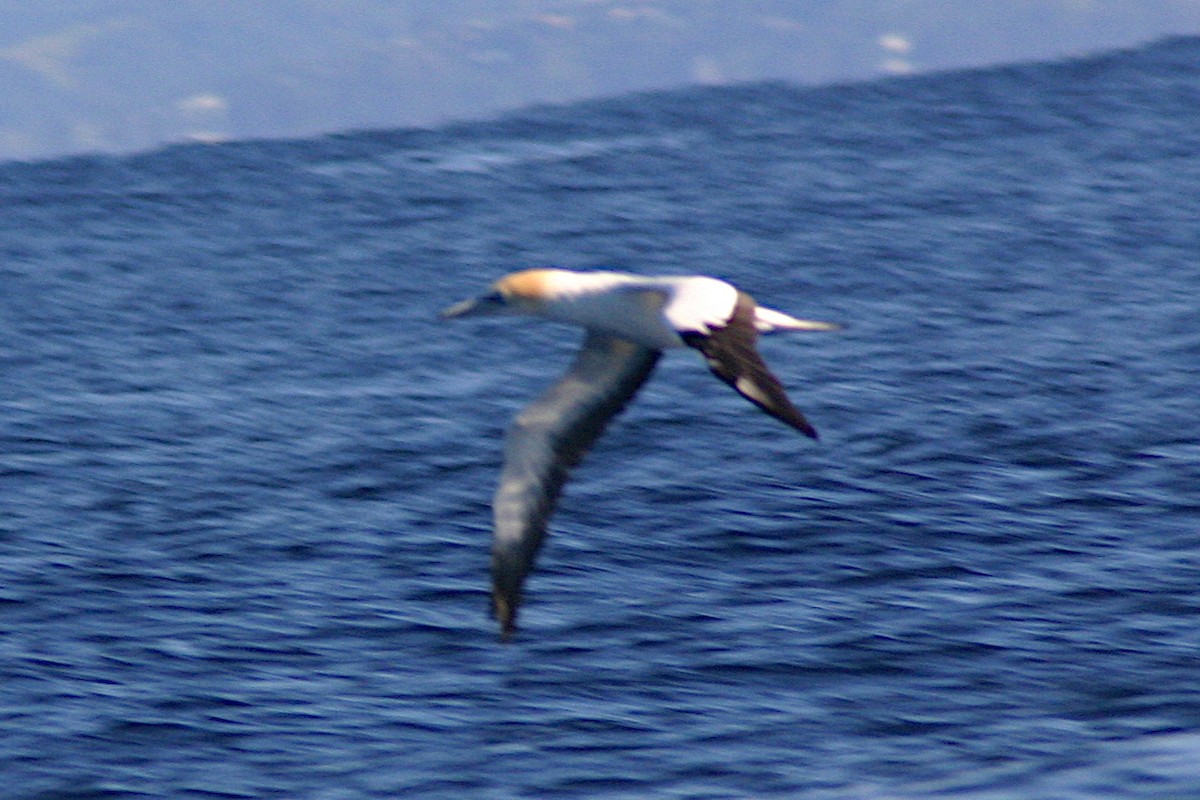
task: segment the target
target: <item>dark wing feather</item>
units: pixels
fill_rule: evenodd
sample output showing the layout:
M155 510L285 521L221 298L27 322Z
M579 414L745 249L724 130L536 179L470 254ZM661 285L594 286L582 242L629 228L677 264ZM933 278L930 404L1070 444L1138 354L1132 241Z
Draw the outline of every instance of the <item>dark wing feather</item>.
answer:
M733 314L724 327L712 329L709 333L681 332L681 336L688 345L700 351L707 361L712 372L765 412L813 438L817 438L817 432L788 398L782 384L770 371L755 348L758 335L754 322L756 303L748 294L739 291Z
M505 460L494 502L494 535L492 551L493 611L499 620L505 639L514 631L523 584L545 536L547 526L570 470L579 462L610 421L625 407L654 369L661 352L590 330L571 369L557 382L517 415L506 436Z

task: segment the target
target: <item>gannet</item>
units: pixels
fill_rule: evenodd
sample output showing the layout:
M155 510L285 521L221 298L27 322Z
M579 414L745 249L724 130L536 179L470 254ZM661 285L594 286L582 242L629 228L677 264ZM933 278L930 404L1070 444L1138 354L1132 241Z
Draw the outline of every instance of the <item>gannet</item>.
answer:
M836 324L799 319L758 305L750 295L719 279L701 276L644 277L615 272L532 269L512 273L496 281L484 295L452 305L441 313L442 318L502 315L528 315L584 327L585 339L573 365L560 379L516 416L506 435L503 466L493 502L492 609L506 641L514 632L524 583L544 539L548 522L570 471L650 375L664 350L687 346L699 350L712 372L759 408L807 436L817 439L817 432L788 398L780 382L770 371L754 347L759 334L780 331L821 331L838 329Z

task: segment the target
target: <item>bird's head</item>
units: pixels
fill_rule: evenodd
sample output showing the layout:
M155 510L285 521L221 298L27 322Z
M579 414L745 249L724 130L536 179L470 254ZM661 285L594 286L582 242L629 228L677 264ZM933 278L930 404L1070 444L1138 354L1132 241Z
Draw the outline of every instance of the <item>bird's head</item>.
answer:
M547 269L531 269L509 274L494 283L486 294L454 304L442 311L440 316L444 319L479 316L518 315L537 315L553 295L552 281L559 271Z

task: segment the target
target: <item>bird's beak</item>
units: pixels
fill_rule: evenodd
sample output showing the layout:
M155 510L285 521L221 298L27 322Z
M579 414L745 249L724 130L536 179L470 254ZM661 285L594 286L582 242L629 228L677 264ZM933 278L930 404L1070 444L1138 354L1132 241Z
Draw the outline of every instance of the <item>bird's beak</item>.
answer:
M479 313L479 300L475 298L471 298L452 305L446 308L440 312L439 317L443 319L451 319L469 316Z
M498 291L491 291L479 297L466 300L455 304L443 310L439 316L443 319L480 316L493 316L513 313L502 293Z

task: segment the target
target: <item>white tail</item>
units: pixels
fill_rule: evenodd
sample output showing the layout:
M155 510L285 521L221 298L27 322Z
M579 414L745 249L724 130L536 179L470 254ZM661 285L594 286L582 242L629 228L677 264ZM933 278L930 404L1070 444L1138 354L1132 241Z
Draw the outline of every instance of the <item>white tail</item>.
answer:
M768 333L785 330L826 331L837 330L843 327L835 323L798 319L778 311L760 306L755 309L755 326L760 333Z

